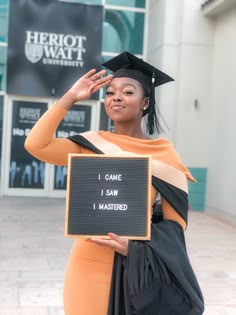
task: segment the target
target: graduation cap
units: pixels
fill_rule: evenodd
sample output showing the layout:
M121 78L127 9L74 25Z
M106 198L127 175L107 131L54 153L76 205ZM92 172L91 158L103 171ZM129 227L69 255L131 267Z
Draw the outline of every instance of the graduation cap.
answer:
M159 122L158 118L156 114L155 97L155 87L159 86L168 82L173 81L173 78L172 78L163 72L159 70L150 64L128 52L126 51L109 60L102 65L107 68L113 72L114 78L126 77L134 79L141 83L148 91L149 101L149 107L143 111L143 116L148 115L147 129L150 134L153 134L155 125L158 133L162 132L163 130Z
M130 53L126 51L119 55L109 60L102 65L114 72L114 77L129 77L134 79L147 86L152 86L156 87L163 84L174 80L171 77L164 73L148 63Z

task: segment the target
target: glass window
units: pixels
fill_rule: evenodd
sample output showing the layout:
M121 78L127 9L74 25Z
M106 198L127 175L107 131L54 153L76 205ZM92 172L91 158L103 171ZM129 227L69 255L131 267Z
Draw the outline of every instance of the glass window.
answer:
M108 117L105 110L104 103L101 103L100 114L100 124L99 129L102 130L108 130Z
M4 46L7 41L8 31L8 0L0 0L0 91L2 90L6 90L6 62L7 58L6 53L7 49L6 46Z
M7 1L4 1L0 0L0 42L7 42L8 24L8 8Z
M104 99L106 95L107 86L105 87L104 88L100 90L100 99ZM109 56L102 56L101 64L105 63L107 61L113 57ZM110 69L104 68L107 72L106 75L110 74L112 71L108 70Z
M139 8L145 8L145 2L147 1L143 0L128 0L130 1L124 0L106 0L106 4L109 5L125 6Z
M1 46L0 47L0 90L6 90L6 69L7 53L7 47Z
M80 3L89 4L93 4L100 5L102 4L102 0L61 0L59 1L68 2Z
M105 20L103 26L103 40L102 47L103 51L110 52L121 52L126 50L132 53L137 54L143 54L144 20L144 13L126 11L114 10L106 10L105 15Z
M104 130L114 132L114 123L107 115L105 109L104 103L101 103L100 118L100 130Z

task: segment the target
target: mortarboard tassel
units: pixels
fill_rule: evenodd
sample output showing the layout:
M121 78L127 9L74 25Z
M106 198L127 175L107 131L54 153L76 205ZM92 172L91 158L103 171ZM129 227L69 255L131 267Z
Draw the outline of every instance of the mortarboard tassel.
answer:
M159 135L162 131L163 133L163 129L161 126L159 119L156 114L156 110L155 93L155 74L153 71L152 78L150 92L149 109L148 113L147 126L147 130L150 135L151 135L154 133L154 129L156 129Z

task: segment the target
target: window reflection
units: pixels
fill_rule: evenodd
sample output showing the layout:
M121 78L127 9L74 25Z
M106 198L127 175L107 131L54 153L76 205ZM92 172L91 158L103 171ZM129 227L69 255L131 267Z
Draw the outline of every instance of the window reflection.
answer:
M102 0L58 0L61 1L66 2L77 3L92 4L96 4L100 5L102 4Z
M145 2L147 1L143 0L128 0L130 1L124 0L106 0L106 4L111 5L124 6L140 8L145 8Z
M7 48L5 47L1 47L0 45L0 90L5 90L6 84L6 62L7 58L6 53Z
M119 52L127 50L135 54L142 54L143 50L143 42L144 20L144 13L126 11L114 10L106 10L105 15L105 21L103 27L103 43L102 50L108 52Z
M7 2L9 1L2 1L0 0L0 42L7 42L8 24L8 7Z

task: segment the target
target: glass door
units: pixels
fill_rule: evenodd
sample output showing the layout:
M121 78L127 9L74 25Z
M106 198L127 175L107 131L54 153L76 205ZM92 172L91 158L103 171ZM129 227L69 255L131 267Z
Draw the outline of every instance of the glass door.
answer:
M4 178L3 185L3 194L14 196L34 196L65 197L66 193L67 175L67 167L61 166L56 166L41 162L26 151L24 147L24 143L27 136L33 126L39 118L55 101L54 99L37 99L25 97L13 97L7 96L6 116L4 148L4 158L2 174ZM85 101L81 104L75 104L63 119L56 132L55 136L59 138L61 137L66 138L73 135L91 130L97 131L99 127L100 111L100 101L89 100Z

